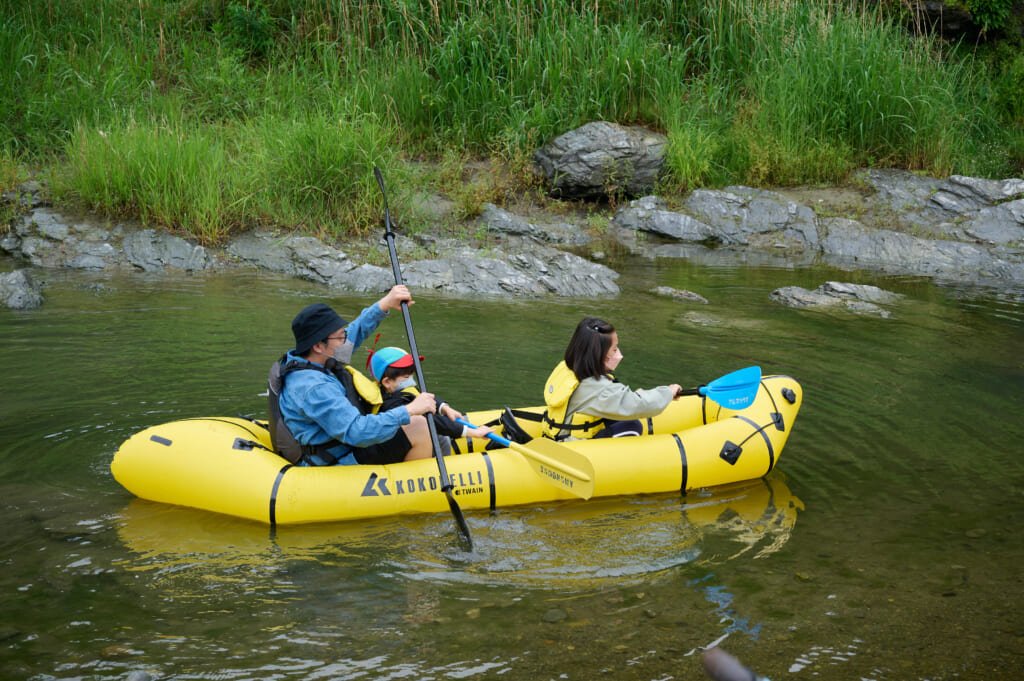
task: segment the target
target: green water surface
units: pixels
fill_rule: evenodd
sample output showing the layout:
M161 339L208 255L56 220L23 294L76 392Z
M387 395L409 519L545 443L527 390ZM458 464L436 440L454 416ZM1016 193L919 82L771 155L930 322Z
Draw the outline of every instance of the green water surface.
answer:
M290 319L303 305L323 299L351 318L374 297L335 294L305 282L247 272L198 276L45 272L47 302L37 311L0 310L0 360L4 368L0 433L0 556L0 679L119 679L136 670L165 679L701 679L700 649L717 642L772 679L1017 679L1024 664L1024 417L1024 299L996 290L940 288L924 280L815 268L709 266L678 259L624 259L621 296L603 300L452 300L417 292L412 314L428 388L463 410L540 403L540 387L582 315L597 314L617 325L624 358L617 375L635 388L673 382L692 387L749 364L797 378L805 390L803 407L775 472L749 485L689 494L565 503L466 515L477 548L464 552L450 514L271 529L258 524L134 499L113 480L108 467L118 444L142 427L182 417L265 413L265 378L270 363L291 344ZM791 285L814 288L828 280L873 284L905 295L888 319L782 308L768 298L774 288ZM649 293L659 284L698 292L710 304L683 303ZM401 317L382 325L379 345L406 345Z

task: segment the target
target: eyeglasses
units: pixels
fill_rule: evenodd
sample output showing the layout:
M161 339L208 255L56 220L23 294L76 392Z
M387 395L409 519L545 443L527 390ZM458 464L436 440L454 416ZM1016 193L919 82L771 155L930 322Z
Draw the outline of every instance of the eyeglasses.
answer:
M338 336L329 336L325 339L326 341L335 340L339 340L343 343L347 341L347 332L342 330L342 334Z

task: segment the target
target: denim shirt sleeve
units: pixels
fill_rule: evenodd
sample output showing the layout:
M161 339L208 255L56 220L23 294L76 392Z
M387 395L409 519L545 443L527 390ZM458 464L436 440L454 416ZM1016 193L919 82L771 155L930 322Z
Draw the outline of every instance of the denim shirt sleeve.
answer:
M358 317L347 325L346 330L348 337L357 348L375 331L383 320L387 318L388 312L382 310L376 302L362 310Z

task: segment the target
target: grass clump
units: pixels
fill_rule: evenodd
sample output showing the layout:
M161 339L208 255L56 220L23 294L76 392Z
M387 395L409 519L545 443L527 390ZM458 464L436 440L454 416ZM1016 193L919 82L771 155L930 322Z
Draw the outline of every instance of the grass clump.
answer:
M384 151L388 132L370 116L339 120L323 115L299 119L260 118L250 122L214 125L185 121L150 123L126 122L104 130L80 126L67 145L68 173L61 187L93 208L112 215L138 216L143 222L188 232L207 244L219 242L234 229L262 224L314 232L331 237L365 233L379 216L380 193L371 172L374 165L388 167Z
M18 159L8 152L0 152L0 196L15 191L26 178L26 174L23 166ZM11 231L12 222L19 210L18 199L9 200L0 199L0 235Z

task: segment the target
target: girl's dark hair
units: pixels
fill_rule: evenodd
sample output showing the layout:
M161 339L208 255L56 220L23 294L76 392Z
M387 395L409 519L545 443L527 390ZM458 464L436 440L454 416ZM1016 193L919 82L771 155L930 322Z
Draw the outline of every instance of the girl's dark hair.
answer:
M579 381L589 377L597 378L607 373L604 360L612 343L611 335L615 330L615 326L596 317L586 317L578 325L567 347L564 357L566 364L574 373Z

